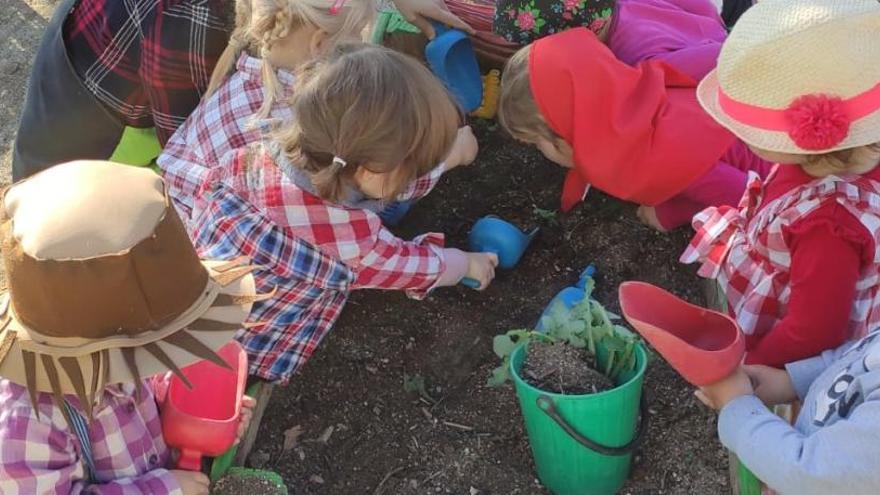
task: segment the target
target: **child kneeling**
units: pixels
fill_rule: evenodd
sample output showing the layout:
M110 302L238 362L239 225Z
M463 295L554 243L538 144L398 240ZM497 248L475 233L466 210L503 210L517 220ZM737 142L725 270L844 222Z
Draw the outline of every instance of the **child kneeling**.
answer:
M668 230L689 223L694 214L709 206L737 203L745 189L749 172L754 171L763 176L769 173L770 163L759 158L729 132L710 118L700 107L696 97L696 81L661 61L646 61L632 68L622 62L591 32L584 28L577 28L543 38L520 50L510 59L503 75L498 117L503 127L519 141L536 146L551 161L570 170L562 193L562 209L566 212L582 200L589 184L615 197L643 205L639 212L642 220L659 230Z

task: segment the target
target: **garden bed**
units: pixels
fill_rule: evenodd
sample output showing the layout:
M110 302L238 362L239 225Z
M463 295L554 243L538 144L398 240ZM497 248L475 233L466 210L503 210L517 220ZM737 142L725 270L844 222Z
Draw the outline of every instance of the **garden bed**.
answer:
M490 389L484 383L499 359L492 353L492 338L508 329L532 325L555 292L574 283L582 267L593 261L598 267L596 298L617 313L616 286L624 280L635 279L656 283L694 302L702 302L702 286L691 269L676 263L688 234L662 236L638 224L632 207L592 192L586 203L554 225L547 212L556 208L563 170L548 164L539 154L480 124L477 130L481 145L480 157L471 168L453 171L437 190L417 206L399 230L407 236L430 230L448 233L449 244L464 247L469 227L482 215L495 213L525 228L540 225L543 231L515 270L501 274L484 294L461 288L437 290L426 302L409 301L401 293L361 292L354 295L334 331L290 387L275 389L251 462L280 472L296 494L545 494L536 481L513 387ZM649 367L644 388L652 403L651 427L624 494L714 494L726 491L726 457L715 435L715 415L697 403L690 388L668 366L655 360ZM13 0L3 3L0 38L7 39L0 64L0 99L5 117L0 124L0 166L3 183L8 183L10 153L30 62L56 0ZM424 395L404 391L418 388L420 377L427 384Z
M676 261L687 240L687 231L664 237L637 223L633 207L592 192L585 203L568 215L552 217L564 171L547 163L536 151L517 144L490 126L479 124L476 129L482 149L475 165L451 172L434 193L417 205L398 231L409 236L430 230L447 233L449 245L465 247L467 232L475 220L486 214L498 214L525 229L541 225L541 233L515 270L500 273L494 284L482 294L463 288L441 289L424 301L410 301L401 294L365 291L353 295L337 326L301 374L286 388L276 388L251 459L254 465L278 470L297 494L422 494L427 493L546 494L535 479L529 451L512 387L488 388L484 383L498 361L492 350L492 337L509 329L532 325L557 291L575 282L581 269L592 261L598 266L596 298L617 313L616 286L626 279L644 280L663 286L693 302L703 303L702 285L692 270ZM647 441L635 458L633 473L623 493L642 494L722 493L726 488L726 458L715 434L715 416L695 401L691 389L664 362L654 360L646 374L645 391L651 401L652 422ZM298 426L303 433L284 450L285 430L295 434ZM416 377L426 381L425 394L405 391L419 389Z

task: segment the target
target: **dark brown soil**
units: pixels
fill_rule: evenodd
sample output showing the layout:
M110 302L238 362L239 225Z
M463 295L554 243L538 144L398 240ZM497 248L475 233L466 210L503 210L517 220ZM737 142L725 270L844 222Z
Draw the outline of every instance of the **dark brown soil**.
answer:
M230 475L219 479L211 487L211 495L282 495L286 492L271 481L255 477L245 477Z
M350 494L423 495L428 493L479 494L547 494L537 481L516 397L511 387L489 388L484 383L499 361L492 351L492 337L509 329L533 325L550 299L561 289L576 282L578 273L592 261L598 268L596 298L617 313L616 287L624 280L642 280L660 285L693 302L703 303L702 286L692 269L676 261L688 241L687 231L662 236L637 222L634 208L592 191L586 202L571 213L559 216L557 226L535 209L556 210L564 171L544 160L536 150L521 146L481 123L476 125L481 152L475 165L450 172L436 191L416 205L398 232L405 237L429 231L446 233L448 245L465 247L469 227L485 214L496 214L525 228L540 224L543 230L515 269L499 273L494 283L483 293L460 287L437 290L425 301L412 301L399 292L359 291L353 294L336 327L290 386L275 390L250 463L279 472L295 494L346 495ZM719 494L727 492L726 456L716 438L716 416L696 401L691 388L660 359L652 360L645 379L645 392L651 402L648 438L636 456L625 494ZM404 390L404 375L423 377L435 402ZM285 452L283 432L297 425L305 430L297 447ZM325 442L319 437L332 426L334 432Z
M560 394L592 394L611 389L615 386L610 379L592 367L591 360L584 349L579 349L563 343L554 343L532 342L528 348L528 353L520 371L526 382L539 389Z

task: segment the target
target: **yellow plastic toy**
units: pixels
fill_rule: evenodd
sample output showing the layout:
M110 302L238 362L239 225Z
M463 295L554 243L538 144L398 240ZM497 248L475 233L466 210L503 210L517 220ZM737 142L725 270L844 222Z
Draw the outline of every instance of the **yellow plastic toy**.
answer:
M492 69L486 75L482 77L483 87L483 100L481 106L470 115L475 117L485 119L490 119L494 118L497 112L500 89L500 71L496 69Z

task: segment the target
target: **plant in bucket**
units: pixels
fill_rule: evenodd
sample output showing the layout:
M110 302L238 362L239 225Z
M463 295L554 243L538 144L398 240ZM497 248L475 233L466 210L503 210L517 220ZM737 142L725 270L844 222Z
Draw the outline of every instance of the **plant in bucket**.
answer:
M559 295L542 317L538 330L513 330L494 338L493 349L503 362L489 380L489 385L498 386L513 378L539 479L555 495L610 495L618 492L628 478L632 454L642 440L647 428L647 414L641 391L648 357L637 337L627 329L612 322L618 317L607 312L591 295L593 286L591 276L583 289L572 287L583 296L569 308Z

